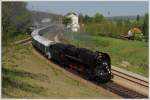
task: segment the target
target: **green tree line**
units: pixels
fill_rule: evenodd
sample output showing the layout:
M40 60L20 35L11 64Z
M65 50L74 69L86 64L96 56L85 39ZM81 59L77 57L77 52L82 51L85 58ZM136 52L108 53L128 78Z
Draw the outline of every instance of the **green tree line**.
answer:
M96 35L107 36L117 38L121 38L121 35L127 35L128 31L133 28L138 28L142 31L142 35L143 34L146 41L148 41L148 14L145 14L144 17L141 18L138 14L137 17L135 20L129 20L131 19L126 20L120 19L116 21L111 21L106 19L102 14L98 13L97 12L94 16L90 16L86 15L84 17L81 13L79 16L79 22L84 25L83 29L81 29L81 32L83 32L87 34Z

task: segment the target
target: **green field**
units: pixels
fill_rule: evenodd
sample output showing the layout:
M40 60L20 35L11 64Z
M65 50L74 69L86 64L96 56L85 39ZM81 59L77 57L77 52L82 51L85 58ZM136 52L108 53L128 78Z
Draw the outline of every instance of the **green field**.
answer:
M46 61L41 56L37 55L39 53L35 53L35 49L34 51L33 48L30 44L28 45L12 45L8 47L3 47L2 50L2 98L118 98L116 95L109 93L106 91L95 88L80 82L79 80L76 80L70 77L63 72L55 68L53 64L52 65Z
M83 47L91 49L94 51L96 50L108 53L110 56L112 61L112 65L123 68L128 70L142 75L148 77L148 43L146 42L128 40L124 40L112 38L106 37L96 36L92 36L79 33L72 33L66 32L68 33L65 33L63 38L64 42L73 44L79 47Z

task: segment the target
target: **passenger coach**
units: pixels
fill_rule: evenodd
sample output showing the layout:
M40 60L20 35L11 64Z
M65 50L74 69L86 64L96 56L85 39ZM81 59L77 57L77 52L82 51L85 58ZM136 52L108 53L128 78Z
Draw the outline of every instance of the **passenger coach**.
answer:
M39 50L46 56L47 56L49 60L51 57L51 53L49 51L50 44L51 45L55 43L54 41L51 41L45 38L38 35L34 35L36 36L32 37L32 45Z

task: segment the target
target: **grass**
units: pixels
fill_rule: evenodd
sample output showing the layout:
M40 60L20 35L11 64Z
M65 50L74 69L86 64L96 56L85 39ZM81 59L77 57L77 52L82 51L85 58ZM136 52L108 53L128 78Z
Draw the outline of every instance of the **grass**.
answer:
M12 45L11 47L7 46L8 47L3 47L2 58L2 98L117 98L116 96L112 95L113 94L108 95L108 92L96 89L97 88L88 87L88 85L86 85L77 80L75 80L70 77L69 77L63 72L54 68L53 66L48 63L43 59L34 53L31 45L23 45L25 46L19 45Z
M96 50L108 53L110 56L112 61L112 65L123 68L128 70L142 75L148 77L148 44L147 42L135 41L130 41L118 39L111 38L107 37L95 36L86 35L81 33L65 33L64 40L64 42L73 44L79 47L83 47L91 49L94 51ZM124 61L129 63L129 65L127 66L122 66L122 62L124 62Z
M43 87L36 85L37 84L33 81L32 80L37 78L34 77L39 77L37 73L37 75L29 72L23 71L25 70L20 70L18 69L23 62L22 59L23 61L22 57L25 58L26 58L28 54L29 56L29 52L26 52L31 48L24 48L24 49L20 46L11 46L11 48L9 47L3 48L2 61L2 97L13 98L23 98L25 94L26 96L26 98L34 96L38 95L36 94L40 95L39 91L44 91Z

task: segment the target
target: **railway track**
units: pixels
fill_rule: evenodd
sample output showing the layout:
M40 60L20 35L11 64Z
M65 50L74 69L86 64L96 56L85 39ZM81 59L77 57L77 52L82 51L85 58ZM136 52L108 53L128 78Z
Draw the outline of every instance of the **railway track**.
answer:
M141 99L145 98L149 98L148 97L139 93L134 91L134 90L129 89L121 85L114 83L116 82L111 81L109 82L105 84L103 84L99 85L106 89L114 93L119 95L124 98L129 98L140 99L143 98Z
M134 98L139 99L148 98L148 96L146 95L144 95L140 93L128 88L129 87L124 87L124 86L115 82L111 80L110 82L104 84L102 83L97 83L97 82L93 80L88 80L83 78L85 77L81 75L77 72L67 69L65 69L72 73L82 78L82 80L84 80L88 81L93 84L97 87L101 87L107 90L120 96L123 98L132 98L136 99Z
M136 93L140 94L146 97L148 97L149 93L148 91L149 89L149 84L148 79L147 79L143 77L130 72L127 72L122 70L118 70L118 68L116 69L117 68L112 68L112 72L114 76L114 78L112 80L114 83L119 85L129 90L131 90Z
M20 40L15 42L14 44L16 45L20 44L24 44L30 42L32 38L30 37L27 38L22 40Z
M144 87L148 88L149 86L148 85L148 81L137 77L135 77L126 73L124 73L114 69L112 69L112 73L116 76L122 77L123 78L127 80L135 83Z

